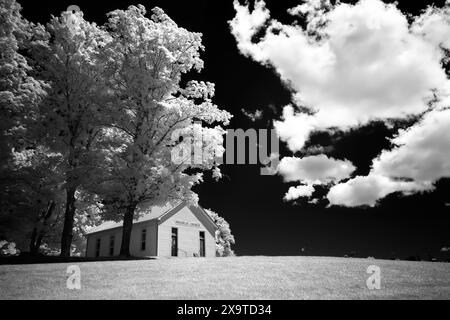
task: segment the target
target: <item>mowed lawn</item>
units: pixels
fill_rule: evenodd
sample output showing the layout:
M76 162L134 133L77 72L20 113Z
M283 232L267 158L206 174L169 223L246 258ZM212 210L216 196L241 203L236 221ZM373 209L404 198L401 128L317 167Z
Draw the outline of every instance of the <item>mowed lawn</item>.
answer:
M20 265L0 265L0 299L450 299L450 263L416 262L326 257L260 257L208 258L190 258L147 260ZM81 271L81 290L70 290L66 288L67 266L77 264ZM378 265L381 269L381 290L369 290L366 285L366 280L370 276L366 271L369 265Z

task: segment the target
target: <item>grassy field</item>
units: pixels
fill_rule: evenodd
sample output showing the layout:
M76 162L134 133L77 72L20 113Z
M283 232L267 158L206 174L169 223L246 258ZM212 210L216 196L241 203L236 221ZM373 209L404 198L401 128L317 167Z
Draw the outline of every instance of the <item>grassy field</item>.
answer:
M450 299L450 263L415 262L323 257L261 257L213 258L212 259L198 258L169 259L130 261L88 262L76 263L81 269L81 290L70 290L66 288L67 267L75 263L40 264L28 265L0 265L0 299ZM381 269L381 290L369 290L366 286L366 281L369 276L366 272L368 265L378 265Z

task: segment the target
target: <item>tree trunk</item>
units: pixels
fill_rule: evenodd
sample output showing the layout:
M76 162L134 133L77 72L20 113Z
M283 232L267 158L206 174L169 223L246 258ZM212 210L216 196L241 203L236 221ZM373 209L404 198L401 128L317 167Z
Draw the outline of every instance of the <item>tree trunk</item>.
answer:
M136 208L136 204L131 204L127 209L124 215L123 225L122 232L122 239L120 252L120 256L128 257L132 256L130 254L130 242L132 230L134 214Z
M71 246L73 235L73 230L75 211L76 210L75 203L75 197L76 187L70 187L65 191L67 192L66 201L64 220L64 224L61 241L61 251L60 255L63 257L70 257L71 250Z
M36 225L33 229L32 233L29 247L29 251L31 255L36 255L38 251L38 248L36 248L37 230L37 229Z
M50 201L46 211L42 213L39 219L37 220L32 232L29 249L31 255L35 255L39 253L39 249L41 245L42 240L47 232L48 221L53 214L56 204L54 201ZM40 223L42 225L40 229L39 227Z
M42 241L45 235L45 233L41 232L37 237L35 240L33 248L33 251L31 251L32 256L33 255L37 255L39 252L40 247L42 243Z

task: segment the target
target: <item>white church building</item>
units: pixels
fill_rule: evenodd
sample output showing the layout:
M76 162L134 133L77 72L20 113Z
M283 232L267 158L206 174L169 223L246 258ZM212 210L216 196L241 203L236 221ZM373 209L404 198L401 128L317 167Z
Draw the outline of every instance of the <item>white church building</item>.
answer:
M217 227L208 214L199 206L193 206L181 203L176 206L153 207L151 210L134 221L132 231L130 243L130 253L134 256L175 257L215 257L215 234ZM122 235L122 222L109 221L88 230L87 235L86 257L106 257L119 255Z

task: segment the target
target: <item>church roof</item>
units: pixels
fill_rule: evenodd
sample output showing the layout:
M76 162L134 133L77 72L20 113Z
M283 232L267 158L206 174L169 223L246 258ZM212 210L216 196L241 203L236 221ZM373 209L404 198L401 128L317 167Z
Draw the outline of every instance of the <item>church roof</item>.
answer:
M177 212L183 208L183 207L188 206L192 210L200 214L206 215L210 223L216 228L215 224L210 216L199 206L194 207L189 205L184 202L180 202L179 204L175 205L166 204L165 206L155 206L150 209L145 213L140 215L138 218L134 219L133 224L154 220L159 222L165 217L169 217ZM114 221L106 221L98 226L90 228L86 231L86 235L117 228L121 228L123 225L123 221L116 222Z

